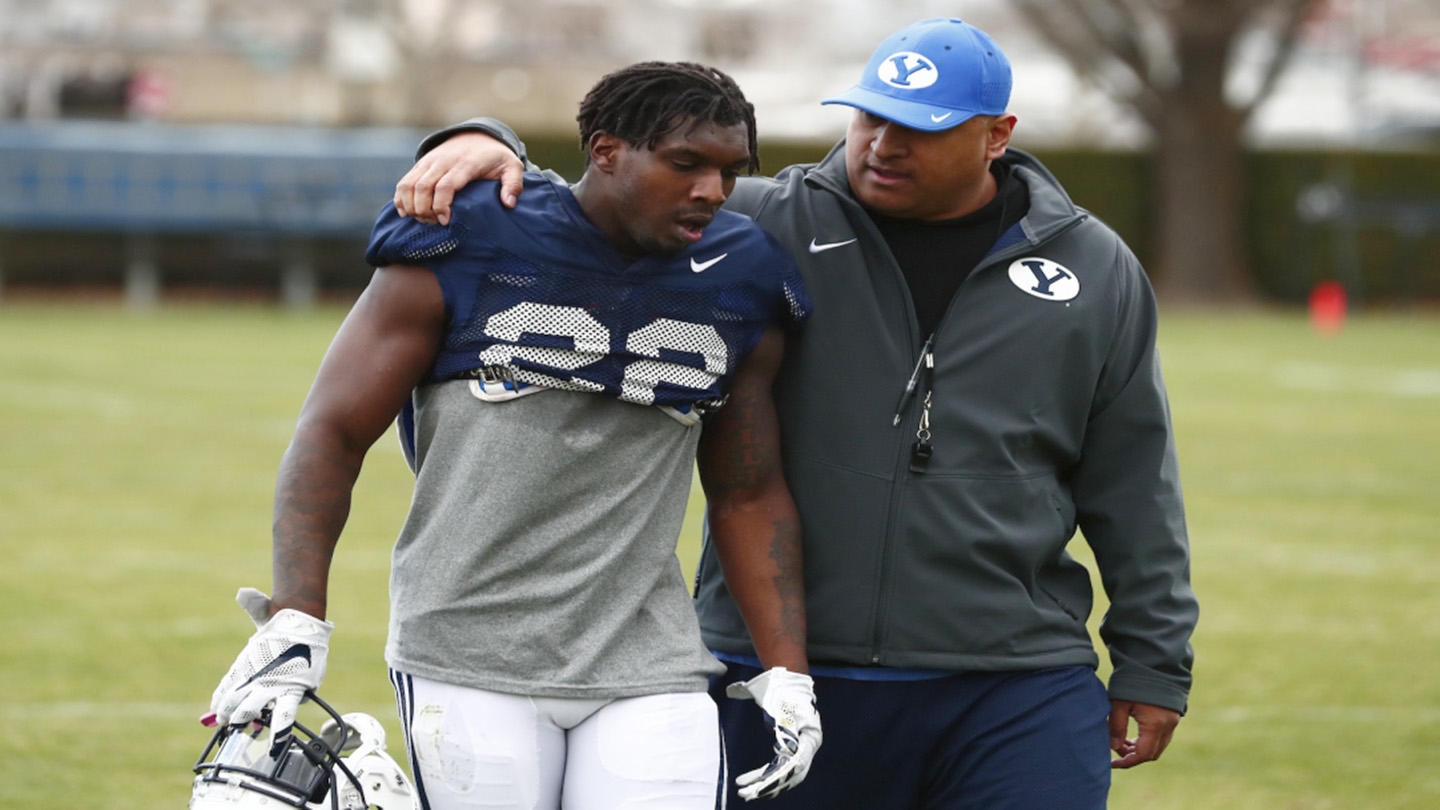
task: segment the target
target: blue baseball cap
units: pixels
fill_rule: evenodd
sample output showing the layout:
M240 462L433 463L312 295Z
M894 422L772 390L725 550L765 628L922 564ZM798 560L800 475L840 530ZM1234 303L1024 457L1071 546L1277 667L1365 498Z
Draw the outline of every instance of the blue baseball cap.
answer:
M1000 115L1006 111L1012 86L1011 64L990 35L954 17L923 20L895 33L880 43L869 61L859 82L844 92L821 103L852 106L915 130L937 131L953 128L978 115Z

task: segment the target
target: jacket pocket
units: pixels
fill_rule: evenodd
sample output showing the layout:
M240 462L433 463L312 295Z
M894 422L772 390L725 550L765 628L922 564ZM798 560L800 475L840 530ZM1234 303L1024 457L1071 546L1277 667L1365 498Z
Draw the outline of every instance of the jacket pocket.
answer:
M1037 656L1089 643L1083 617L1087 614L1088 572L1063 552L1074 526L1073 507L1054 475L1018 478L935 476L914 479L908 483L885 588L888 607L885 629L885 645L918 650L963 649L980 655Z

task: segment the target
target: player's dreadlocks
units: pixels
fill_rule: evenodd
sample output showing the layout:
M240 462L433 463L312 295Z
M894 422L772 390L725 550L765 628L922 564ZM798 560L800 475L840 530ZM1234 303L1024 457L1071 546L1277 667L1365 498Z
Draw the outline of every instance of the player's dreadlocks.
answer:
M664 62L653 61L635 64L603 76L581 102L578 115L581 149L586 151L591 137L595 132L606 132L636 147L654 148L660 140L688 121L695 125L707 122L722 126L746 124L750 157L749 170L753 173L759 169L754 109L731 77L716 69L691 62Z

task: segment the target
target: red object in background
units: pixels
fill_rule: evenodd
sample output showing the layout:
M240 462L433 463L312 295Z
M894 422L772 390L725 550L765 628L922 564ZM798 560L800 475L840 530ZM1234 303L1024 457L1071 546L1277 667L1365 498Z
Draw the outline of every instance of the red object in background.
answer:
M159 70L151 68L142 68L133 74L128 89L128 112L132 118L147 120L163 118L169 112L171 96L171 85L168 76Z
M1339 331L1343 325L1347 314L1347 297L1343 286L1337 281L1326 281L1318 283L1312 290L1309 299L1309 313L1311 322L1314 328L1323 334L1333 334Z

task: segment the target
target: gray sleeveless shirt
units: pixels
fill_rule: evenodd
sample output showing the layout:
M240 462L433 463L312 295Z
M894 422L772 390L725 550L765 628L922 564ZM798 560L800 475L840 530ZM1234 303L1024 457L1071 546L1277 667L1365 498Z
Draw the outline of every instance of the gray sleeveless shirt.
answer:
M706 689L708 677L723 670L700 641L697 619L674 551L690 493L699 426L686 427L660 410L589 393L548 390L504 402L484 402L472 395L467 380L425 385L415 392L417 489L393 554L387 663L394 669L439 681L507 693L555 697L609 698Z

